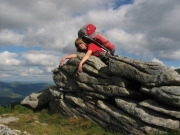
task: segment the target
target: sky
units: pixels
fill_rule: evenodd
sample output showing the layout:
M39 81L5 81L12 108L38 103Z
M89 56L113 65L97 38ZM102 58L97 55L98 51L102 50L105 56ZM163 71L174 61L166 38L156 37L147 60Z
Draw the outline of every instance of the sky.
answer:
M108 40L115 45L116 50L115 54L129 58L142 60L148 62L157 62L172 69L180 68L180 14L180 0L93 0L89 1L83 0L0 0L0 81L53 81L51 70L57 68L62 57L72 53L76 53L74 42L77 37L78 30L84 25L90 23L94 24L99 32L103 33Z

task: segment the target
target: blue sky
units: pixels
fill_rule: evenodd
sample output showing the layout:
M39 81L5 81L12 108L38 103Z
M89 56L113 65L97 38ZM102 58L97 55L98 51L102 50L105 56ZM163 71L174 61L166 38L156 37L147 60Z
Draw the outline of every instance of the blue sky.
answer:
M0 81L36 81L40 80L47 81L52 81L52 74L51 70L58 67L60 59L65 55L75 52L74 41L77 37L77 32L84 24L91 23L97 26L97 31L102 32L116 47L116 52L115 54L149 62L151 61L160 63L170 68L180 68L180 28L179 26L180 18L179 14L180 10L180 0L107 0L93 0L89 1L79 0L74 1L70 0L34 0L28 1L20 0L16 1L10 0L0 0L0 77Z

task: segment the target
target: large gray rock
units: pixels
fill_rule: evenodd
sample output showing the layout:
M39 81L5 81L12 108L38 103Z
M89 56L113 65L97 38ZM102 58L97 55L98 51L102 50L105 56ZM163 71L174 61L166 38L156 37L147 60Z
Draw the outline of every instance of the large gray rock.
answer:
M179 132L180 104L180 94L179 90L180 84L180 75L175 71L157 63L130 59L130 58L118 56L110 58L109 66L105 65L99 58L92 56L83 64L83 73L79 73L77 70L78 64L84 55L83 53L79 53L77 58L68 60L66 64L53 70L53 79L56 85L57 86L51 87L42 93L32 94L24 99L21 103L35 109L42 107L47 103L53 112L60 113L68 117L83 117L91 120L97 123L107 130L114 131L119 131L125 134L134 134L138 135L167 133L165 132L173 130Z
M45 92L37 93L33 93L23 99L20 104L24 105L33 109L39 109L45 107L48 103L49 105L50 93L51 91L48 90L50 89L43 91Z

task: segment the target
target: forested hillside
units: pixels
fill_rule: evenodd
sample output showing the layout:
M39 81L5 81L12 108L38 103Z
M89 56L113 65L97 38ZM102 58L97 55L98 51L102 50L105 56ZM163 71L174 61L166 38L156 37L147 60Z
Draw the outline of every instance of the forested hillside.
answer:
M4 105L10 104L12 103L21 101L24 97L34 92L36 93L39 92L44 89L54 84L50 82L51 83L26 83L28 82L24 83L18 82L10 83L4 82L0 82L0 105L2 106L6 106Z

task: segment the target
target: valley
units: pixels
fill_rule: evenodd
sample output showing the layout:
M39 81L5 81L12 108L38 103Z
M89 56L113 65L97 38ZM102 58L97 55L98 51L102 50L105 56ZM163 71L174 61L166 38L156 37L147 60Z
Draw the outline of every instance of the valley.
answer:
M18 103L25 97L31 94L32 93L37 93L50 86L54 85L54 83L52 82L4 82L0 81L0 106L5 106L9 104L13 104Z

